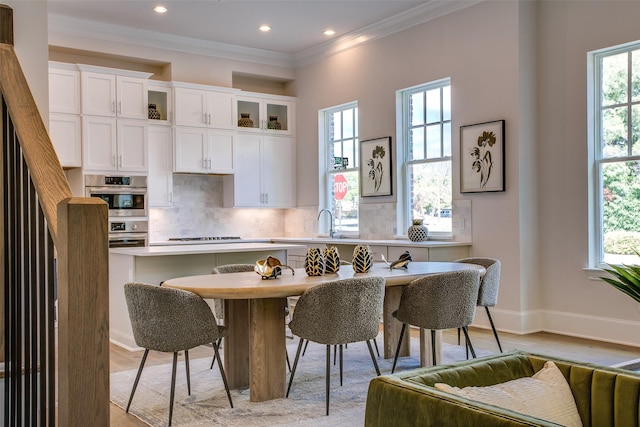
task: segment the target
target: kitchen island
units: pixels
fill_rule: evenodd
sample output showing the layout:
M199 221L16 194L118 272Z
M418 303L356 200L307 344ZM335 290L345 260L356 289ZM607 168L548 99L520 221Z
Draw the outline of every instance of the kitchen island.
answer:
M110 316L110 341L130 350L137 349L133 336L124 294L124 284L128 282L139 282L158 284L168 279L185 276L209 274L215 266L233 263L253 263L270 255L285 262L289 251L306 251L306 245L287 243L250 242L236 242L232 243L221 243L190 245L174 245L131 248L110 248L109 253L109 294Z

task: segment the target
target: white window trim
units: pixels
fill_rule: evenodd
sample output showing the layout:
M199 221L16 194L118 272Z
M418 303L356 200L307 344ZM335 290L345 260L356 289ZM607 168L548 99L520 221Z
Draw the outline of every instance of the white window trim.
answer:
M451 78L448 77L396 91L396 138L397 142L396 147L396 166L398 171L400 171L400 179L398 180L397 225L397 238L407 238L407 231L412 222L411 213L407 202L410 200L409 187L407 184L408 168L407 150L406 148L407 134L405 131L409 127L407 122L408 114L405 114L405 108L407 104L405 97L414 90L428 86L451 85ZM453 240L453 229L451 232L433 231L429 230L429 240ZM448 160L452 162L452 156L439 158L436 161Z
M318 128L319 132L318 155L318 173L319 191L318 212L322 209L327 209L331 205L329 192L327 186L327 161L328 157L327 152L328 149L326 141L329 130L327 126L326 114L334 111L358 107L358 101L351 101L342 104L322 109L318 111ZM326 221L321 221L318 225L318 235L322 237L328 237L330 233ZM356 238L359 237L359 231L357 232L340 232L340 237Z

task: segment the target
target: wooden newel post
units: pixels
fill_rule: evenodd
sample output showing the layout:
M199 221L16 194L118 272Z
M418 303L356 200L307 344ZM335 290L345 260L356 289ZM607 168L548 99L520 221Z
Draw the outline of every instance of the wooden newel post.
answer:
M8 6L0 3L0 43L14 45L13 18L13 10Z

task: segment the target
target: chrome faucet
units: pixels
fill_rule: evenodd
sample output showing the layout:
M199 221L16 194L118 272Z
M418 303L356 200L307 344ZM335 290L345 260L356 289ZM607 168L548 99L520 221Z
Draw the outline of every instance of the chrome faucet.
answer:
M334 224L333 220L333 216L332 212L328 209L321 209L318 214L317 220L319 221L322 213L325 212L326 212L329 214L330 218L330 227L329 234L330 238L334 238L334 232L333 228Z

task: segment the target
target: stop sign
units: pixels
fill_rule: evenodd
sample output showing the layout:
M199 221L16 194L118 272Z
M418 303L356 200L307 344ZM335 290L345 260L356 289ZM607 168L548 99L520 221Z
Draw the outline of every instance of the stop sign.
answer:
M335 200L343 200L348 191L348 186L347 181L344 175L340 174L336 174L334 177L334 194Z

